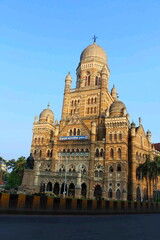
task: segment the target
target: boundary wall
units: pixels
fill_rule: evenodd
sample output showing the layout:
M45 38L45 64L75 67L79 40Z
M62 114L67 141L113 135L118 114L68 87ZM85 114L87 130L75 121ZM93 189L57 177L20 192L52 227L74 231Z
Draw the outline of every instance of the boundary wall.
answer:
M126 214L155 213L160 213L160 203L156 202L141 202L121 201L117 201L95 200L83 199L65 198L51 197L43 196L14 194L4 193L0 193L0 214L45 214L56 215L61 214L72 215L76 214L83 215L83 214L88 215L92 214L94 215L98 214L102 215L111 214Z

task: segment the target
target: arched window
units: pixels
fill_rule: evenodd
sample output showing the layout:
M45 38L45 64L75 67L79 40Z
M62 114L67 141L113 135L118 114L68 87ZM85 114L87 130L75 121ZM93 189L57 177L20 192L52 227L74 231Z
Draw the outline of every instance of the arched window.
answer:
M90 104L90 97L88 100L88 104Z
M59 183L55 183L53 191L57 196L59 194L60 188Z
M73 165L69 168L69 172L75 172L75 166Z
M119 200L120 200L121 196L121 194L120 189L117 189L116 194L116 199Z
M84 182L81 186L81 193L82 197L85 197L86 198L87 191L87 187L85 183Z
M40 142L40 138L38 138L38 145Z
M117 134L115 132L114 137L115 142L117 139Z
M114 151L111 147L110 152L110 158L113 159L114 159Z
M35 138L35 145L37 142L37 138Z
M96 75L95 81L95 85L98 85L98 77Z
M72 107L74 105L74 101L72 99L72 105L71 103Z
M99 157L99 149L96 149L95 156L98 157Z
M108 194L108 198L111 199L112 199L112 189L109 189Z
M117 172L121 172L121 165L119 163L117 167Z
M113 167L111 165L109 168L109 172L112 173L113 173Z
M39 157L43 156L42 155L42 151L40 149L39 153Z
M93 104L93 98L91 98L91 104Z
M119 147L118 149L118 159L121 159L122 155L121 149Z
M90 112L92 114L93 109L91 107Z
M119 140L122 141L122 133L119 133Z
M73 135L76 136L76 128L74 128L74 130Z
M75 100L75 107L77 104L77 100Z
M62 165L59 170L59 172L65 172L65 168L64 165Z
M70 129L69 135L72 136L72 129Z
M96 107L94 107L94 113L96 113Z
M112 133L109 134L110 141L112 141Z
M102 178L103 176L103 172L101 171L99 171L99 177Z
M52 183L50 182L48 182L46 189L46 191L52 191Z
M87 114L89 114L89 108L87 108Z
M98 177L98 171L96 169L95 173L95 177Z
M36 156L36 152L37 153L35 149L34 151L34 156Z
M79 137L80 133L80 129L77 130L77 134Z
M100 151L100 157L103 157L104 153L104 150L102 148Z

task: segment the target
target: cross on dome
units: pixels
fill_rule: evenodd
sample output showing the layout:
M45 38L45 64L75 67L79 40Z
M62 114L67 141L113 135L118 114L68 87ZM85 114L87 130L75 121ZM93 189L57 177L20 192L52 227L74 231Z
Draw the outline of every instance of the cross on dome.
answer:
M95 34L92 39L94 40L94 43L96 43L96 39L98 38Z

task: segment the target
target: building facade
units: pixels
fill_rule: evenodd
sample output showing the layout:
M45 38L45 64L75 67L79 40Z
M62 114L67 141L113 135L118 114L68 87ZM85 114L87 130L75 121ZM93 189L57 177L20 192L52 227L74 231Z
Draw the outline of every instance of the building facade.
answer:
M139 127L130 122L125 104L118 99L116 89L114 85L110 92L108 88L108 84L110 73L107 61L107 56L104 50L94 41L94 43L85 48L80 57L80 61L76 71L77 78L76 83L76 88L71 89L72 77L69 72L65 79L64 97L63 101L62 114L60 122L54 120L54 115L49 105L35 118L33 126L33 135L31 147L31 152L35 160L34 169L25 171L22 183L20 189L30 193L39 192L53 192L57 195L62 195L90 198L117 199L125 200L130 199L134 200L145 197L146 191L146 186L144 181L137 180L136 175L136 169L139 164L144 162L147 156L152 157L160 153L151 145L151 131L145 132L142 125L141 119L139 119Z

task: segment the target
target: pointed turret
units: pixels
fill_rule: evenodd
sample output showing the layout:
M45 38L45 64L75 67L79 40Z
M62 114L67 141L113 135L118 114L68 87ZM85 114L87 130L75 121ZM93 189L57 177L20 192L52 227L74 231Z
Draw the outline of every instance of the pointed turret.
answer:
M65 92L70 92L71 85L72 81L72 77L70 73L71 72L69 72L66 77L65 80Z
M117 100L117 94L118 96L117 92L117 88L116 90L115 86L114 84L111 90L111 96L113 97L114 101Z

